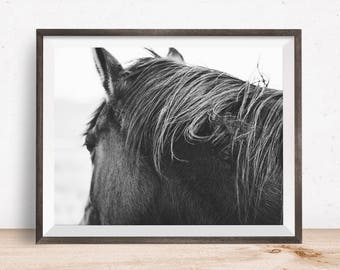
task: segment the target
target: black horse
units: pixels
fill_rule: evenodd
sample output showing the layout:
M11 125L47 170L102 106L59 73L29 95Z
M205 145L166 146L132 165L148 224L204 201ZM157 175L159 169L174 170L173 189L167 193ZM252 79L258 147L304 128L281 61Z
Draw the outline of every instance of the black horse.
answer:
M168 224L184 224L217 225L242 224L273 225L282 224L282 170L283 164L282 137L282 113L283 96L281 91L243 81L223 72L203 67L186 65L182 56L176 49L170 48L167 57L161 57L151 50L152 57L138 59L125 70L109 52L102 48L94 48L94 59L106 93L106 98L96 111L87 128L85 144L91 155L93 171L89 198L81 224Z

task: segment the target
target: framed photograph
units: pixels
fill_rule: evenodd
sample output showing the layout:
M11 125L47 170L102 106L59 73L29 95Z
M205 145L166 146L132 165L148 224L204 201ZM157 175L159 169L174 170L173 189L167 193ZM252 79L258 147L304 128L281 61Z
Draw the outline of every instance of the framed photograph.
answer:
M300 243L302 234L301 221L301 30L286 30L158 29L37 29L37 128L36 243Z

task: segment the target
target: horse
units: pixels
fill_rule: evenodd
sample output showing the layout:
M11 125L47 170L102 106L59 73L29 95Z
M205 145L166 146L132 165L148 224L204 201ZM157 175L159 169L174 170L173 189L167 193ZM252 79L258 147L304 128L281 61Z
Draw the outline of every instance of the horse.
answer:
M186 64L182 55L174 48L170 48L167 56L162 57L149 48L150 56L137 59L124 69L115 57L103 48L93 48L94 61L105 92L105 98L92 116L85 133L85 145L90 153L93 169L88 201L85 208L81 224L93 225L282 225L283 137L283 90L271 89L266 85L244 81L224 72L205 67Z

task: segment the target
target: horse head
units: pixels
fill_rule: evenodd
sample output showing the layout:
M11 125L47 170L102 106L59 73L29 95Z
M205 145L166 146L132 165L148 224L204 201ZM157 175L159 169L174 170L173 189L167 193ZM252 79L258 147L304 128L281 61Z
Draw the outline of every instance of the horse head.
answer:
M186 65L182 55L174 48L170 48L166 57L162 57L150 50L152 56L139 59L125 69L118 60L103 48L93 48L95 64L105 91L105 99L96 111L88 126L85 136L85 144L91 155L93 169L90 193L83 220L84 224L282 224L282 91L276 90L242 81L223 72L203 67Z

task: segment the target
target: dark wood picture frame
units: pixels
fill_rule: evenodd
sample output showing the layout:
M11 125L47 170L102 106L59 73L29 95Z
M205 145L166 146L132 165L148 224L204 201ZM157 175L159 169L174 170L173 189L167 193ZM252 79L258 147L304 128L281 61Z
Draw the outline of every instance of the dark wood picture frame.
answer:
M87 243L91 244L128 243L179 243L183 244L198 243L301 243L302 239L302 154L301 103L301 30L297 29L36 29L36 63L37 67L36 74L36 167L36 243L43 244ZM295 236L255 237L47 237L43 236L43 96L44 92L43 87L43 40L44 36L267 36L287 36L294 37L294 63L295 111Z

